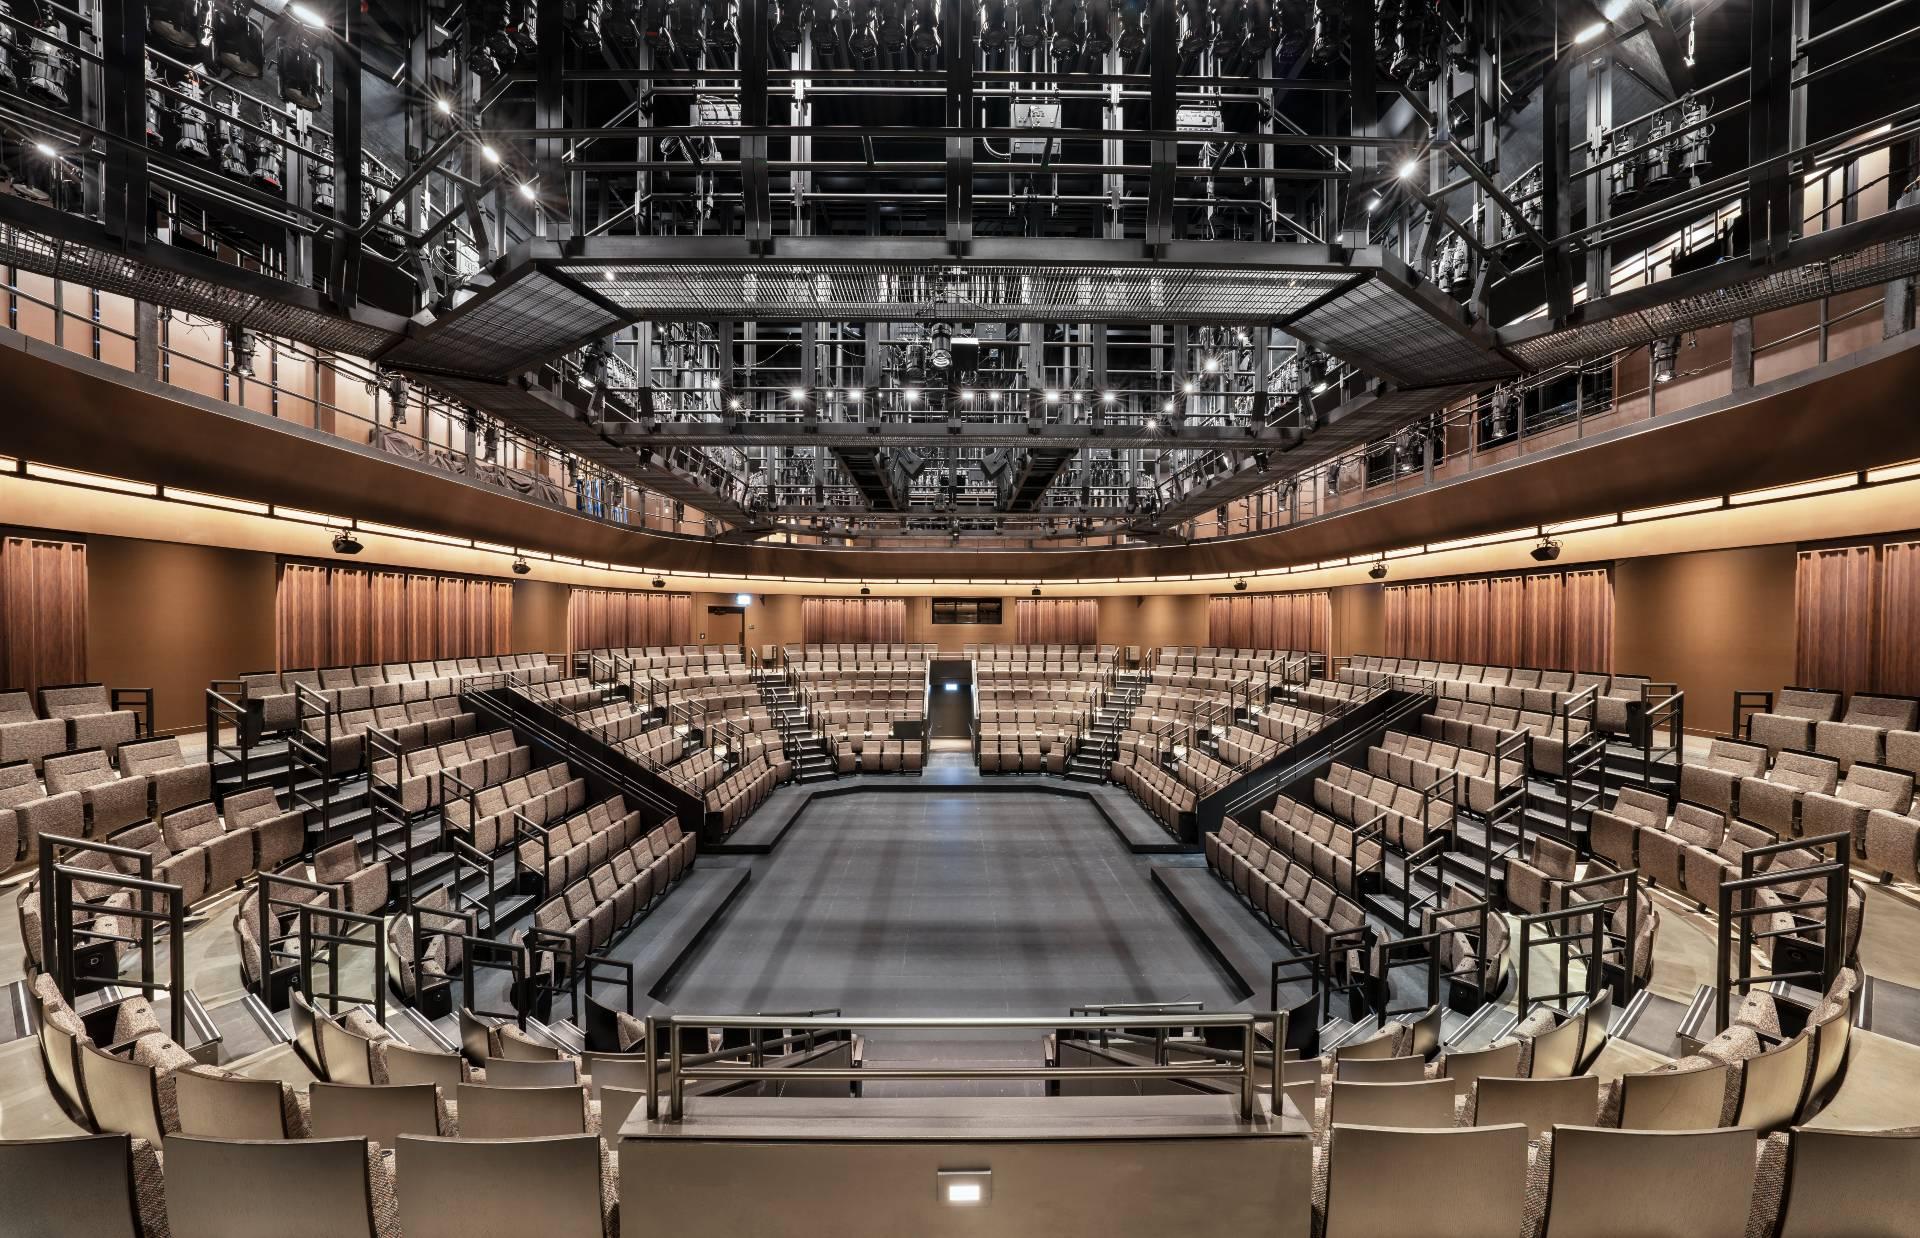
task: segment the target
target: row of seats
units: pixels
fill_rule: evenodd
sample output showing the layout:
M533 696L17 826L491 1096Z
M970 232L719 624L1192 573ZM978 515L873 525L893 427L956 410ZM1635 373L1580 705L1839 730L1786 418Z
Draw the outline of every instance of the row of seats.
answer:
M887 772L919 773L925 764L925 748L921 739L900 739L852 734L841 738L834 746L836 770L841 774Z
M633 662L644 669L665 669L745 666L745 655L739 647L730 645L678 645L672 646L627 647L602 648L576 651L575 665L583 668L590 656L619 657Z
M1182 823L1195 809L1197 797L1193 788L1154 761L1132 749L1123 749L1116 760L1110 763L1109 776L1112 781L1126 788L1155 817L1176 833L1181 832Z
M1216 746L1223 761L1235 767L1252 767L1264 764L1278 754L1283 746L1280 741L1239 725L1232 725L1218 732L1215 737Z
M1326 718L1321 714L1297 705L1285 704L1256 704L1252 710L1251 726L1261 735L1283 746L1290 746L1322 729L1326 724Z
M697 837L682 831L676 817L612 852L608 858L545 899L535 910L534 925L538 930L571 941L572 958L553 961L552 968L562 979L588 956L600 954L674 887L695 864ZM544 959L538 970L549 970Z
M1744 851L1778 841L1770 832L1703 805L1682 801L1670 810L1665 797L1636 788L1622 787L1609 807L1590 813L1589 844L1595 859L1619 872L1638 867L1645 877L1707 908L1717 904L1719 883L1741 875ZM1857 946L1865 904L1865 889L1859 882L1849 882L1844 906L1843 958L1851 958ZM1810 849L1795 849L1766 856L1761 872L1781 873L1814 866L1819 860ZM1753 897L1765 905L1793 901L1810 891L1803 885L1757 891ZM1772 918L1772 927L1784 930L1800 925L1817 925L1817 920L1782 912ZM1787 936L1779 932L1762 940L1762 948L1770 955Z
M1528 755L1532 768L1555 777L1566 773L1565 755L1570 744L1577 744L1593 732L1584 719L1452 698L1438 698L1434 709L1421 718L1422 734L1464 748L1471 748L1491 753L1510 735L1520 731L1528 736Z
M585 778L574 775L566 762L560 762L478 787L468 796L451 797L442 807L446 827L482 853L490 856L513 844L518 822L524 820L536 826L563 819L587 807L588 790Z
M1381 821L1384 840L1409 855L1422 850L1437 834L1453 830L1454 805L1448 800L1370 772L1335 762L1313 784L1314 805L1349 825L1364 828Z
M1161 647L1153 658L1153 669L1157 672L1163 669L1178 671L1187 668L1200 668L1230 671L1240 675L1264 668L1278 660L1293 660L1312 656L1302 651L1273 649L1256 649L1221 647Z
M746 761L704 795L703 801L709 822L717 823L722 834L730 833L767 799L783 780L783 775L763 756Z
M1716 738L1703 756L1685 761L1680 772L1680 797L1761 827L1780 838L1846 833L1853 839L1853 855L1869 869L1908 881L1920 880L1920 813L1916 813L1916 770L1857 761L1845 766L1835 757L1785 749L1773 754L1764 746Z
M1073 733L1062 730L1046 731L1014 727L997 729L992 733L983 732L978 741L977 756L980 769L987 773L1063 773L1074 743Z
M982 663L1029 662L1052 663L1087 663L1110 664L1119 653L1118 645L1051 644L1047 643L1004 645L967 643L963 645L963 656L978 665Z
M0 767L0 872L33 857L36 836L43 831L94 837L212 797L211 767L204 761L187 759L175 737L121 744L114 754L95 748L48 756L38 769L25 759ZM73 828L76 811L81 825Z
M329 770L336 775L360 769L364 765L367 731L381 732L403 751L440 744L470 735L477 727L477 715L462 711L460 698L455 695L405 703L333 713L306 719L301 727L311 742L326 747Z
M469 788L488 786L528 773L531 767L532 748L518 743L511 729L502 729L404 752L396 764L395 758L379 758L373 763L372 776L375 786L395 788L402 808L407 814L419 814L440 804L443 790L457 794L458 790L441 777L447 773Z
M638 809L630 809L622 796L615 795L556 821L546 823L520 822L516 849L520 870L540 875L544 891L556 891L584 876L590 869L608 861L614 851L634 843L643 831L643 819Z
M278 733L294 725L297 715L297 690L303 687L320 695L333 712L350 712L443 697L457 697L464 691L496 687L507 676L534 683L564 678L565 668L551 663L543 652L511 655L248 673L237 680L238 701L245 707L257 731ZM226 686L216 682L215 691Z
M829 642L824 643L788 644L781 647L786 663L825 662L861 664L879 662L929 661L939 656L938 645L918 642L866 643Z
M1632 708L1640 704L1651 681L1647 676L1467 664L1363 655L1352 658L1339 676L1344 682L1380 686L1399 680L1412 680L1433 685L1436 695L1557 715L1572 699L1593 691L1595 728L1611 733L1625 733Z
M1318 955L1327 949L1334 934L1349 934L1366 927L1366 915L1357 901L1339 892L1330 881L1319 876L1310 864L1296 862L1280 850L1270 847L1258 834L1230 821L1207 840L1206 856L1209 867L1261 917L1292 940L1302 952Z
M1743 719L1746 737L1775 756L1784 750L1809 751L1838 761L1844 773L1857 760L1920 772L1920 700L1909 697L1857 693L1847 699L1840 692L1788 687L1777 692L1736 694L1736 708L1750 697L1759 696L1761 708Z
M1362 878L1378 869L1385 853L1378 837L1341 824L1328 815L1283 795L1277 798L1273 808L1261 810L1256 821L1259 834L1271 846L1297 862L1309 865L1316 877L1332 883L1337 890L1351 897L1358 897ZM1209 854L1221 844L1218 833L1207 835L1204 841Z
M1920 1200L1920 1137L1908 1132L1798 1129L1758 1141L1745 1129L1689 1131L1618 1130L1557 1121L1537 1137L1525 1122L1493 1122L1509 1103L1503 1090L1484 1124L1448 1130L1337 1123L1300 1173L1312 1188L1272 1221L1277 1231L1346 1238L1414 1232L1433 1238L1609 1238L1626 1233L1716 1238L1898 1237ZM0 1172L23 1232L55 1238L174 1234L206 1238L251 1238L276 1222L252 1201L302 1200L309 1232L345 1238L490 1238L537 1229L550 1238L614 1238L648 1202L641 1185L621 1180L594 1135L485 1139L399 1133L389 1145L362 1136L252 1141L173 1135L162 1146L116 1134L0 1143ZM100 1197L76 1211L71 1182L101 1183ZM511 1089L464 1085L473 1107ZM538 1088L497 1099L532 1111ZM365 1109L367 1097L345 1104L328 1097L329 1112ZM1578 1085L1551 1098L1578 1096ZM1531 1108L1550 1099L1522 1097Z
M230 794L218 808L211 800L173 810L102 840L112 845L136 848L151 855L153 879L179 885L186 905L226 892L256 873L277 871L302 855L306 840L306 817L303 810L282 808L275 788L265 787ZM28 964L42 967L40 894L37 881L28 881L17 894L17 907ZM74 866L116 870L128 876L138 876L138 862L128 857L108 857L101 852L83 851L62 861ZM80 822L71 796L48 801L67 810L66 817L51 816L44 821L48 836L78 838ZM88 898L124 898L101 887L86 887Z
M1389 732L1368 753L1368 771L1409 787L1428 789L1457 807L1464 807L1484 816L1493 812L1501 793L1523 784L1529 772L1525 760L1497 759L1494 751L1453 744L1403 732Z
M23 691L0 692L0 765L24 761L38 768L49 756L80 749L100 749L111 757L119 745L134 741L140 735L140 714L119 707L119 698L126 696L140 700L151 717L151 693L109 688L102 683L41 687L36 694Z

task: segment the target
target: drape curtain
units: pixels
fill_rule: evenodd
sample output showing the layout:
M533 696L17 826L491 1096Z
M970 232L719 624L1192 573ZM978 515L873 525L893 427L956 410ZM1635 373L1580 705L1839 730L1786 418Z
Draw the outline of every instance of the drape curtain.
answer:
M808 643L896 643L906 641L907 599L895 597L843 597L810 596L802 598L802 641Z
M1053 644L1098 645L1099 607L1097 600L1092 598L1042 598L1017 598L1015 609L1015 641L1022 644Z
M1513 576L1466 578L1387 586L1385 602L1386 656L1488 665L1603 672L1611 672L1614 604L1610 570L1601 568Z
M569 590L568 617L570 651L596 649L685 645L693 642L692 594L683 593L648 592L575 588Z
M512 652L512 587L509 582L345 566L282 562L277 593L278 660L282 669L491 656Z
M12 691L86 681L88 598L86 544L10 535L0 542L0 685Z
M1218 648L1269 649L1329 653L1331 625L1330 595L1324 591L1311 592L1213 596L1209 602L1209 644Z
M1810 687L1845 692L1867 691L1907 695L1920 693L1920 544L1909 541L1802 550L1798 556L1796 579L1796 682Z

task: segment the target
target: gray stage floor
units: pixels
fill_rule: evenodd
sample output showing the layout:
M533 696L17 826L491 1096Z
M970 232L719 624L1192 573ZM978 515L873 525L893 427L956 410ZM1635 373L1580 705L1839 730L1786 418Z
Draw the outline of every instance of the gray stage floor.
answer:
M759 861L746 890L658 996L679 1012L708 1014L838 1008L846 1015L952 1016L1063 1015L1071 1004L1200 1000L1210 1009L1228 1009L1238 1001L1237 987L1169 901L1149 883L1147 857L1133 857L1091 806L1077 800L1041 794L970 794L959 791L912 795L878 793L830 798L812 805L770 858Z

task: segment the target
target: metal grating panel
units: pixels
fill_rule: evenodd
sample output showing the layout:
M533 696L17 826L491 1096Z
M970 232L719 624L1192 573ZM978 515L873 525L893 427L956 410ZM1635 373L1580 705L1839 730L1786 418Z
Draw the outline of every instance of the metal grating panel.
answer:
M1406 385L1426 385L1475 378L1495 378L1514 372L1514 367L1489 346L1438 320L1432 312L1381 280L1372 280L1346 291L1293 322L1288 329L1367 371Z
M172 270L129 255L8 226L0 229L0 261L18 268L266 334L291 339L334 352L371 358L392 345L400 335L381 327L278 300ZM288 296L298 292L289 284Z
M1718 325L1920 273L1920 237L1908 236L1876 243L1835 258L1762 273L1705 294L1680 298L1654 306L1575 326L1512 345L1509 349L1532 369L1578 361L1645 344L1657 338Z
M1248 323L1283 320L1355 278L1347 270L1281 271L1163 266L1056 265L1047 267L889 262L796 263L773 260L750 263L601 263L564 269L637 318L845 318L855 320L912 320L929 316L1020 321L1067 319L1078 322L1197 322Z
M418 366L440 372L486 377L504 377L530 370L585 342L609 334L627 320L567 284L531 269L509 284L480 293L473 301L425 327L392 350L381 360L394 366Z

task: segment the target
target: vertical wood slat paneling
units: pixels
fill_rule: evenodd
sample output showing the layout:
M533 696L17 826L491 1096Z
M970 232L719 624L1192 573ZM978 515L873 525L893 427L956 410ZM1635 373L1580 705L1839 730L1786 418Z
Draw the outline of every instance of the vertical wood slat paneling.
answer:
M1218 648L1271 649L1329 653L1331 638L1331 597L1326 591L1311 592L1213 596L1208 603L1209 644Z
M690 644L693 636L692 595L685 593L646 592L575 587L568 592L568 627L570 651L615 648L639 648Z
M276 598L279 662L282 669L493 656L511 652L512 587L510 582L332 565L282 562Z
M1614 603L1610 569L1597 568L1516 576L1465 578L1387 586L1385 620L1385 656L1435 661L1611 673Z
M88 585L85 543L12 536L0 541L0 688L29 691L44 686L87 681Z
M871 597L810 596L802 598L802 642L891 643L905 642L907 607L905 598Z
M1878 639L1874 685L1878 691L1902 695L1920 695L1920 542L1889 543L1882 548L1882 575L1876 619Z
M1098 645L1098 601L1091 598L1022 598L1015 601L1015 638L1019 644Z
M1807 686L1850 693L1874 688L1876 621L1882 617L1877 602L1880 548L1871 544L1805 550L1799 553L1796 576L1796 682Z

